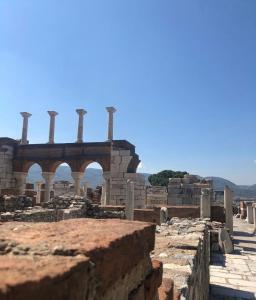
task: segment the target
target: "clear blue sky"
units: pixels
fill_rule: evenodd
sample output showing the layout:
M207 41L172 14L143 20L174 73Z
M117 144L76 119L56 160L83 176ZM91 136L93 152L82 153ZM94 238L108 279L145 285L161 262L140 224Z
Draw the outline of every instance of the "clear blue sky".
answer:
M59 112L56 121L56 142L71 142L76 140L77 122L76 108L85 108L88 112L85 121L85 141L105 141L107 134L107 114L104 107L112 105L118 109L115 115L115 139L126 139L135 144L143 164L142 172L155 172L163 169L186 170L194 174L221 176L241 184L256 184L256 97L256 0L128 0L75 1L55 0L0 0L0 136L20 138L22 121L19 111L27 111L32 113L29 124L29 139L31 143L47 142L49 117L45 111L54 110Z

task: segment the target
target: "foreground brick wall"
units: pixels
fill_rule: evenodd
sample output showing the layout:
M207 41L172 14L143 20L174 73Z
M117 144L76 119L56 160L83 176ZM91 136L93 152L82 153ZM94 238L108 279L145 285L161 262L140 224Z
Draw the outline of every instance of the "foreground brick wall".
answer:
M26 223L16 222L0 223L0 238L1 242L0 255L0 300L10 299L15 300L46 300L64 300L69 299L76 300L93 299L97 300L124 299L140 300L153 299L157 296L158 288L161 283L162 264L157 262L152 263L149 254L154 249L155 226L151 224L118 220L105 220L79 219L50 223Z

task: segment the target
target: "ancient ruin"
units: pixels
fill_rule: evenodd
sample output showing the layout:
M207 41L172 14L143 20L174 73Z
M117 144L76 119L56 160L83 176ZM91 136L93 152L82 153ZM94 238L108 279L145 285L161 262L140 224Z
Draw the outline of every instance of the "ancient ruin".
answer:
M79 116L77 139L76 143L55 143L55 118L58 112L49 111L50 118L49 141L45 144L29 144L27 139L28 133L28 118L32 116L30 113L21 113L23 117L23 122L22 137L21 141L17 141L10 138L0 138L0 194L24 194L26 178L29 168L36 163L42 167L42 175L45 182L44 191L44 199L40 200L45 202L49 201L50 197L52 181L56 170L59 165L66 162L71 168L74 181L75 194L80 196L80 186L81 178L87 166L93 162L97 162L102 167L103 171L104 182L102 200L102 204L107 205L125 205L127 180L134 181L134 187L135 207L144 207L145 191L145 182L144 177L136 173L136 170L140 161L138 156L135 151L135 146L124 140L113 140L113 114L116 108L110 107L106 107L109 115L108 132L108 140L104 142L88 143L83 143L83 117L86 111L78 108L77 112Z
M236 300L234 290L239 291L240 299L253 299L255 292L255 236L248 235L251 247L246 247L244 228L245 220L256 232L256 203L252 201L240 201L240 208L234 206L232 190L227 185L223 193L223 201L214 194L212 182L189 174L181 178L170 178L168 187L146 186L144 177L136 172L140 160L134 145L125 140L113 140L113 119L116 108L107 107L108 118L107 140L102 142L84 142L84 117L87 112L83 109L77 109L78 119L77 140L73 143L55 143L55 120L58 113L54 111L47 111L50 117L49 140L43 144L30 144L28 138L28 122L32 114L22 111L23 124L21 141L8 138L0 138L0 300L46 299L59 300L73 299L82 300L111 300L192 300L225 299L231 295ZM103 171L104 184L95 189L89 188L86 183L80 184L85 168L92 162L99 163ZM53 177L58 166L63 163L69 164L74 182L64 181L53 182ZM44 182L26 183L26 178L30 167L36 163L41 166ZM225 264L226 259L237 266Z

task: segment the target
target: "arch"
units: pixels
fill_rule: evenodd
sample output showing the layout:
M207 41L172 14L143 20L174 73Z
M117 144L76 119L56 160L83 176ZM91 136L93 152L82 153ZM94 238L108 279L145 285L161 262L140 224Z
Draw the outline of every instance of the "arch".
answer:
M136 173L137 171L137 169L140 163L141 162L137 156L136 156L132 158L129 164L127 169L127 173Z
M39 165L42 170L43 170L43 167L40 161L35 160L31 161L26 160L24 161L14 161L13 166L13 170L16 172L21 172L28 173L30 168L35 164Z
M84 170L83 177L81 181L82 186L83 190L83 194L94 203L98 204L102 203L102 198L103 186L105 181L103 177L103 171L104 173L102 166L98 162L92 161L91 162L87 164Z
M101 168L104 172L109 171L109 168L104 161L95 159L96 160L85 160L82 162L81 162L80 166L79 171L84 173L89 165L93 163L97 163Z
M67 180L71 182L73 181L73 179L71 175L72 171L70 164L66 162L58 162L58 165L57 163L55 164L53 169L55 174L53 180L55 182L59 175L59 177L66 176L66 180ZM58 175L58 171L60 171L60 168L63 168L63 170L61 170L62 174L60 172Z
M36 161L35 163L31 162L28 165L27 163L27 167L29 166L28 170L27 171L26 183L32 183L34 184L35 182L44 181L43 177L42 176L42 167Z

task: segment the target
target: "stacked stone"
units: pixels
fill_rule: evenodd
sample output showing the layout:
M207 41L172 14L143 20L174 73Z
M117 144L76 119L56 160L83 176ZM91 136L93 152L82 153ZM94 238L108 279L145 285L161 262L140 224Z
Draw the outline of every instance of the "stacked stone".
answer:
M15 181L13 175L12 166L13 152L13 148L12 144L8 145L6 144L11 143L13 144L15 141L10 139L0 138L0 195L2 189L7 189L14 188L15 186Z
M167 188L163 186L150 186L152 187L148 187L146 191L146 205L167 205L167 198L168 194L167 192Z
M154 225L146 223L115 220L81 220L69 220L51 224L47 223L40 224L12 223L3 225L0 234L1 245L0 252L0 299L34 299L41 300L46 299L53 300L74 299L80 300L92 299L102 300L121 299L139 300L158 299L158 288L162 280L162 263L150 260L150 252L154 247ZM113 228L119 228L115 232ZM128 251L130 255L124 255Z
M209 283L209 261L210 257L209 238L207 222L199 219L186 219L172 218L170 222L157 227L157 229L155 249L152 254L152 257L163 262L163 284L160 289L161 293L162 294L170 296L163 299L190 299L203 300L208 299Z
M183 178L171 178L169 179L168 190L168 205L198 205L200 204L201 192L202 189L211 189L211 198L213 198L212 181L205 180L201 180L195 175L186 174Z
M0 211L5 212L12 212L16 210L23 210L33 206L34 204L33 200L31 197L21 196L1 196L0 199Z
M106 187L111 187L107 189L107 195L108 203L106 204L113 205L124 205L126 197L126 188L127 180L133 181L135 186L135 204L134 204L136 208L141 208L145 206L146 192L145 179L142 174L132 173L127 173L128 167L133 157L130 150L118 150L116 149L111 151L111 170L110 174L106 174L106 171L103 175L106 181Z
M51 198L50 201L42 203L42 207L44 208L53 209L64 209L76 207L81 208L85 205L88 200L85 198L77 196L58 196Z

